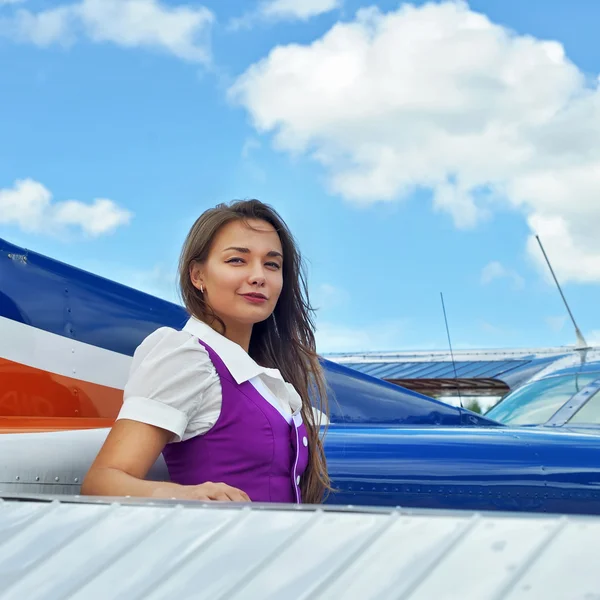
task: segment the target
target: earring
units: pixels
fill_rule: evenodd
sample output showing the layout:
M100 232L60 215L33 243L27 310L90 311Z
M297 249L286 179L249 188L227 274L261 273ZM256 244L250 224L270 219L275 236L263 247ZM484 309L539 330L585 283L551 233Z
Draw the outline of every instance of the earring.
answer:
M203 284L200 284L200 290L203 295L204 293L204 289Z

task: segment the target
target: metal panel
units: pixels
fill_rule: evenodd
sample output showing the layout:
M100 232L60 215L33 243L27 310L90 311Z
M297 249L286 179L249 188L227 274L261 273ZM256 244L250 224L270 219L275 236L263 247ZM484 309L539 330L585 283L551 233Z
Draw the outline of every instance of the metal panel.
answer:
M455 370L459 378L500 378L507 373L530 366L531 360L501 360L499 361L456 361L454 365L451 361L411 362L352 362L344 363L352 368L369 375L391 380L400 379L424 378L431 379L447 379L455 377Z
M351 354L334 356L332 358L347 366L366 374L388 380L429 379L455 379L455 366L458 377L462 379L495 379L504 382L512 388L526 381L546 367L567 356L563 353L550 356L523 355L518 357L502 356L502 352L496 352L498 359L476 359L476 352L467 360L456 359L454 363L445 356L431 355L420 356L418 360L409 360L415 356L409 353L393 355L381 360L375 354L370 360L368 355L362 355L360 360L353 359ZM484 356L484 352L479 353Z
M387 373L389 372L393 365L386 363L353 363L349 366L353 369L370 376L375 377L387 378Z
M531 598L558 599L596 598L600 585L595 548L600 535L600 519L594 518L416 511L352 510L348 507L305 507L155 502L122 499L118 501L70 498L60 503L40 497L36 502L25 499L0 501L0 600L53 600L67 597L73 600L198 598L223 599L383 599L440 600L459 599L490 600Z
M46 494L78 494L84 477L101 448L108 433L109 429L92 429L59 432L0 434L0 495L11 493ZM164 458L160 455L146 477L153 480L169 480Z

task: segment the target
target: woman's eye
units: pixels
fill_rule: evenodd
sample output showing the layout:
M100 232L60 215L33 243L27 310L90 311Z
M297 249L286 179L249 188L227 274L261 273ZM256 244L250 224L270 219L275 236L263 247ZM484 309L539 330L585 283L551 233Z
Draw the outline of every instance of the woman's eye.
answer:
M233 257L225 261L226 263L231 264L244 264L245 261L241 258L237 257ZM268 262L264 265L278 270L282 268L281 267L277 262Z

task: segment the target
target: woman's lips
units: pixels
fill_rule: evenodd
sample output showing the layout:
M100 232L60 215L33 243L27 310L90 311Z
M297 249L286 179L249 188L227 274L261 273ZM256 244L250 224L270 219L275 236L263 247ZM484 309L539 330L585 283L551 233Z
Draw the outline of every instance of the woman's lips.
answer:
M258 294L242 294L243 299L244 298L248 301L255 304L261 304L267 301L267 299L264 295Z

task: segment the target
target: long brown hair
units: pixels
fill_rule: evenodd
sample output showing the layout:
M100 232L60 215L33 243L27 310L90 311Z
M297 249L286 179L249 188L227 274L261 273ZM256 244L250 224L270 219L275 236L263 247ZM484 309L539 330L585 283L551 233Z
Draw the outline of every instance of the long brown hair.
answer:
M316 350L314 334L314 312L309 302L307 283L301 256L294 239L285 222L273 208L257 200L247 200L218 205L202 214L193 225L184 243L179 262L180 290L187 312L206 323L219 322L225 333L225 325L206 302L203 295L191 284L190 269L196 263L203 263L208 257L214 237L221 227L232 221L262 220L272 225L279 235L284 255L283 272L283 287L274 311L267 320L254 324L248 354L259 364L265 367L278 369L285 380L293 385L302 399L301 413L307 430L309 441L309 463L301 481L302 501L309 503L319 503L323 501L325 493L331 489L322 442L312 408L311 395L316 408L328 418L328 405L325 379Z

